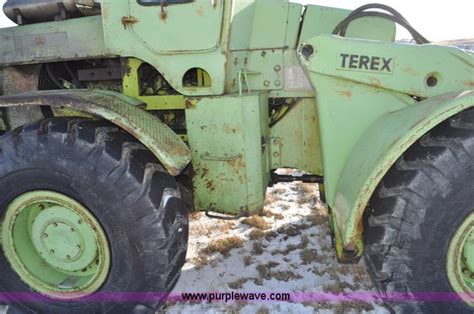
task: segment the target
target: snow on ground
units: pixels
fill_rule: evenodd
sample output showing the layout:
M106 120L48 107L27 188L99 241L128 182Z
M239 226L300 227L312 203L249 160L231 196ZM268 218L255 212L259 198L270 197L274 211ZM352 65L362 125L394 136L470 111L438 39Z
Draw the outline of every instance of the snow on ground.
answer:
M326 209L320 202L316 186L311 184L293 183L289 184L278 184L268 190L265 208L261 216L241 219L234 221L225 221L208 218L202 213L192 213L190 219L190 232L188 256L180 279L172 292L307 292L351 292L374 291L373 287L363 261L356 265L338 264L332 248ZM388 313L382 305L374 303L353 302L337 303L315 303L265 302L250 303L168 303L161 311L168 313L219 313L223 312L262 313L282 312L287 313Z
M319 200L319 194L314 184L293 183L289 184L278 184L268 190L266 204L260 219L255 217L233 221L221 221L209 218L202 213L191 214L188 258L181 276L173 292L293 292L358 292L374 290L368 274L362 261L356 265L338 264L331 243L327 211ZM290 312L295 313L362 313L366 312L387 313L381 304L354 302L341 303L314 303L308 302L301 304L283 302L229 303L167 304L164 309L166 313L181 313L185 312L202 313L229 312L256 313ZM232 247L236 247L227 252Z

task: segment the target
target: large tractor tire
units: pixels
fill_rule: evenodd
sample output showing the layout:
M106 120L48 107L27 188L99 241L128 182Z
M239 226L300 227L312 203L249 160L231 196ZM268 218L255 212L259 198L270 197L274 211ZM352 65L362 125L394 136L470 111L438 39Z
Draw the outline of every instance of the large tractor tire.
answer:
M378 290L390 297L399 298L405 296L416 299L422 302L412 302L392 301L387 304L397 313L472 313L474 309L474 151L474 109L468 109L445 121L424 136L405 153L396 163L381 182L371 200L365 220L366 261Z
M153 313L176 283L186 256L188 233L186 208L174 177L170 176L151 153L131 136L107 122L68 118L54 118L21 127L0 137L0 220L2 228L2 246L0 250L0 291L13 299L8 310L18 313Z

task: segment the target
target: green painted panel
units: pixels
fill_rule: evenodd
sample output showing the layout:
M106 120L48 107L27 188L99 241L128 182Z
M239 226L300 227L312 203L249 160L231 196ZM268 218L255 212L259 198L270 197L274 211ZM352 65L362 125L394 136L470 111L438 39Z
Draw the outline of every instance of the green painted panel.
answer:
M223 1L195 0L189 3L177 4L161 7L160 5L150 6L145 6L141 5L135 0L127 0L128 4L127 16L137 19L137 22L132 25L128 28L131 34L144 44L146 48L156 53L171 52L179 52L195 50L205 50L214 49L219 45L221 33L221 28L224 6ZM114 0L114 4L118 1Z
M281 48L285 46L285 40L287 28L288 10L289 5L287 0L242 0L233 2L233 13L231 25L230 44L230 51L256 49Z
M341 175L333 207L340 230L342 230L344 245L355 241L358 235L357 226L367 205L369 199L378 184L385 174L400 156L417 140L436 125L463 110L474 106L474 91L466 91L464 92L453 92L434 97L421 102L416 105L392 112L388 112L380 117L365 131L352 150Z
M238 214L242 211L256 212L262 208L269 177L266 148L262 146L262 137L268 137L268 93L254 94L241 97L234 95L213 98L189 99L188 103L195 104L186 111L186 119L188 131L188 137L193 156L192 161L195 173L194 178L195 204L198 210L209 210L232 214Z
M472 92L456 92L473 87L474 59L472 54L455 48L430 45L416 46L374 41L347 39L326 35L321 35L304 42L316 48L311 56L301 56L302 64L306 69L315 89L319 120L326 193L329 206L333 209L334 217L345 245L354 246L360 238L362 233L360 222L368 200L379 181L404 150L436 124L459 111L473 105ZM434 74L438 79L436 85L428 86L426 78ZM361 66L362 56L375 67ZM388 68L382 68L384 59L389 61Z
M318 118L316 112L316 106L314 98L306 98L300 100L282 119L271 128L271 139L278 139L280 147L280 167L296 168L311 173L322 175L323 172L322 165L318 124Z
M233 12L232 21L231 31L229 43L229 50L233 51L238 50L248 50L250 45L250 41L252 30L252 22L255 17L255 0L241 0L237 1L233 1L233 5L232 12Z
M199 38L216 29L225 37L227 33L228 20L230 16L230 2L201 0L197 1L193 4L183 4L167 6L163 9L167 12L166 24L160 25L155 23L163 23L160 19L161 7L149 6L139 9L148 12L154 12L159 15L147 14L135 17L139 22L123 25L122 18L130 15L129 0L107 0L102 2L102 16L106 46L111 51L123 57L134 57L154 66L174 89L185 95L216 95L224 93L226 56L216 40L211 48L203 50L204 46L195 42L195 38ZM208 72L212 82L210 87L184 87L182 83L184 73L193 68L201 68ZM224 20L210 27L203 17L199 16L202 8L204 15L212 14L214 21L217 15L222 14ZM166 50L173 48L165 42L172 38L171 42L178 42L183 45L184 49L172 52ZM145 41L138 35L137 31L145 37L144 27L148 27L149 31ZM202 21L193 25L189 22L195 19ZM176 25L173 21L180 21L180 25ZM167 27L168 23L175 28ZM216 3L216 8L211 4ZM188 17L189 21L183 18ZM194 11L189 9L194 7Z
M84 58L106 56L111 55L110 51L106 48L102 28L101 16L92 16L78 19L73 19L62 21L27 25L0 29L0 65L45 61L52 61Z
M303 6L299 4L293 3L289 3L288 13L287 26L286 33L285 46L289 48L296 48L297 42L298 44L298 39L301 21L301 17L303 10Z
M324 34L331 34L337 25L347 16L353 11L350 10L312 5L307 6L304 16L300 38L300 42L302 42L319 35ZM396 29L395 25L393 22L378 18L363 18L353 21L348 28L347 33L347 38L355 38L375 40L391 41L395 41Z
M320 131L326 193L327 199L330 206L334 206L334 201L342 170L351 154L355 145L366 129L372 125L378 118L388 112L395 111L414 104L413 100L407 96L390 92L383 92L372 87L312 73L310 75L316 86L316 98Z
M389 42L371 41L344 38L328 35L321 35L304 42L318 48L316 52L309 61L303 60L304 64L311 64L309 71L342 78L348 80L424 98L434 96L456 90L469 89L474 85L474 55L470 52L453 47L436 45L419 45L397 44ZM429 86L427 80L431 76L436 77L436 86ZM361 57L368 57L367 65L363 64ZM384 67L385 61L389 62L388 67Z
M285 43L285 38L287 26L288 8L288 0L256 0L255 5L255 15L253 23L249 49L257 49L280 48L284 47ZM238 31L235 28L234 31Z

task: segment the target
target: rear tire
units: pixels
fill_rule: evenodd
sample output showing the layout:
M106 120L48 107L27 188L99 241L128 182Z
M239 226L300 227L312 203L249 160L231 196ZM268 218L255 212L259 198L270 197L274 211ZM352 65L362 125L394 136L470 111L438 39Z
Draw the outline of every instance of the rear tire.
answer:
M429 292L454 293L447 275L446 266L448 248L455 232L467 217L472 217L474 206L474 108L460 113L437 126L411 147L396 163L390 170L379 185L370 201L365 218L365 259L378 290L383 293L425 293ZM472 313L474 309L459 299L454 302L394 302L387 305L397 313Z
M0 137L0 222L4 217L6 208L18 196L31 191L46 190L63 194L74 199L86 207L101 225L108 239L111 265L107 278L98 292L103 292L115 298L114 293L136 293L137 298L128 302L95 301L88 297L72 302L49 299L45 302L37 303L21 302L10 304L9 312L20 313L154 313L163 300L159 299L148 300L146 293L160 293L163 297L172 289L178 278L186 257L188 230L186 208L174 177L170 176L151 153L131 136L108 122L66 118L54 118L21 127ZM0 249L0 292L36 292L23 282L5 257L4 251Z

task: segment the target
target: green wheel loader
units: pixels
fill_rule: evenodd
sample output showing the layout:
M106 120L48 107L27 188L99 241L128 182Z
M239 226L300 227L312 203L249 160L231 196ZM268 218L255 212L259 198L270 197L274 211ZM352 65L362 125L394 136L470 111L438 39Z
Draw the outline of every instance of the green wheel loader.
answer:
M394 9L376 3L352 11L314 5L305 6L282 0L7 0L2 10L17 26L0 30L0 293L8 298L11 313L153 313L163 301L159 299L129 302L111 298L98 302L95 296L102 293L168 293L176 282L185 260L188 234L187 210L205 211L211 219L230 219L258 213L263 207L266 187L279 182L299 181L317 183L328 209L338 261L349 264L364 257L379 293L387 297L387 306L397 312L452 313L473 312L474 299L474 56L470 51L432 44ZM395 292L415 297L421 293L449 294L450 302L396 302L390 299ZM395 43L396 23L409 30L416 44ZM278 175L276 168L295 168L305 173L301 176ZM21 296L40 295L40 302Z

